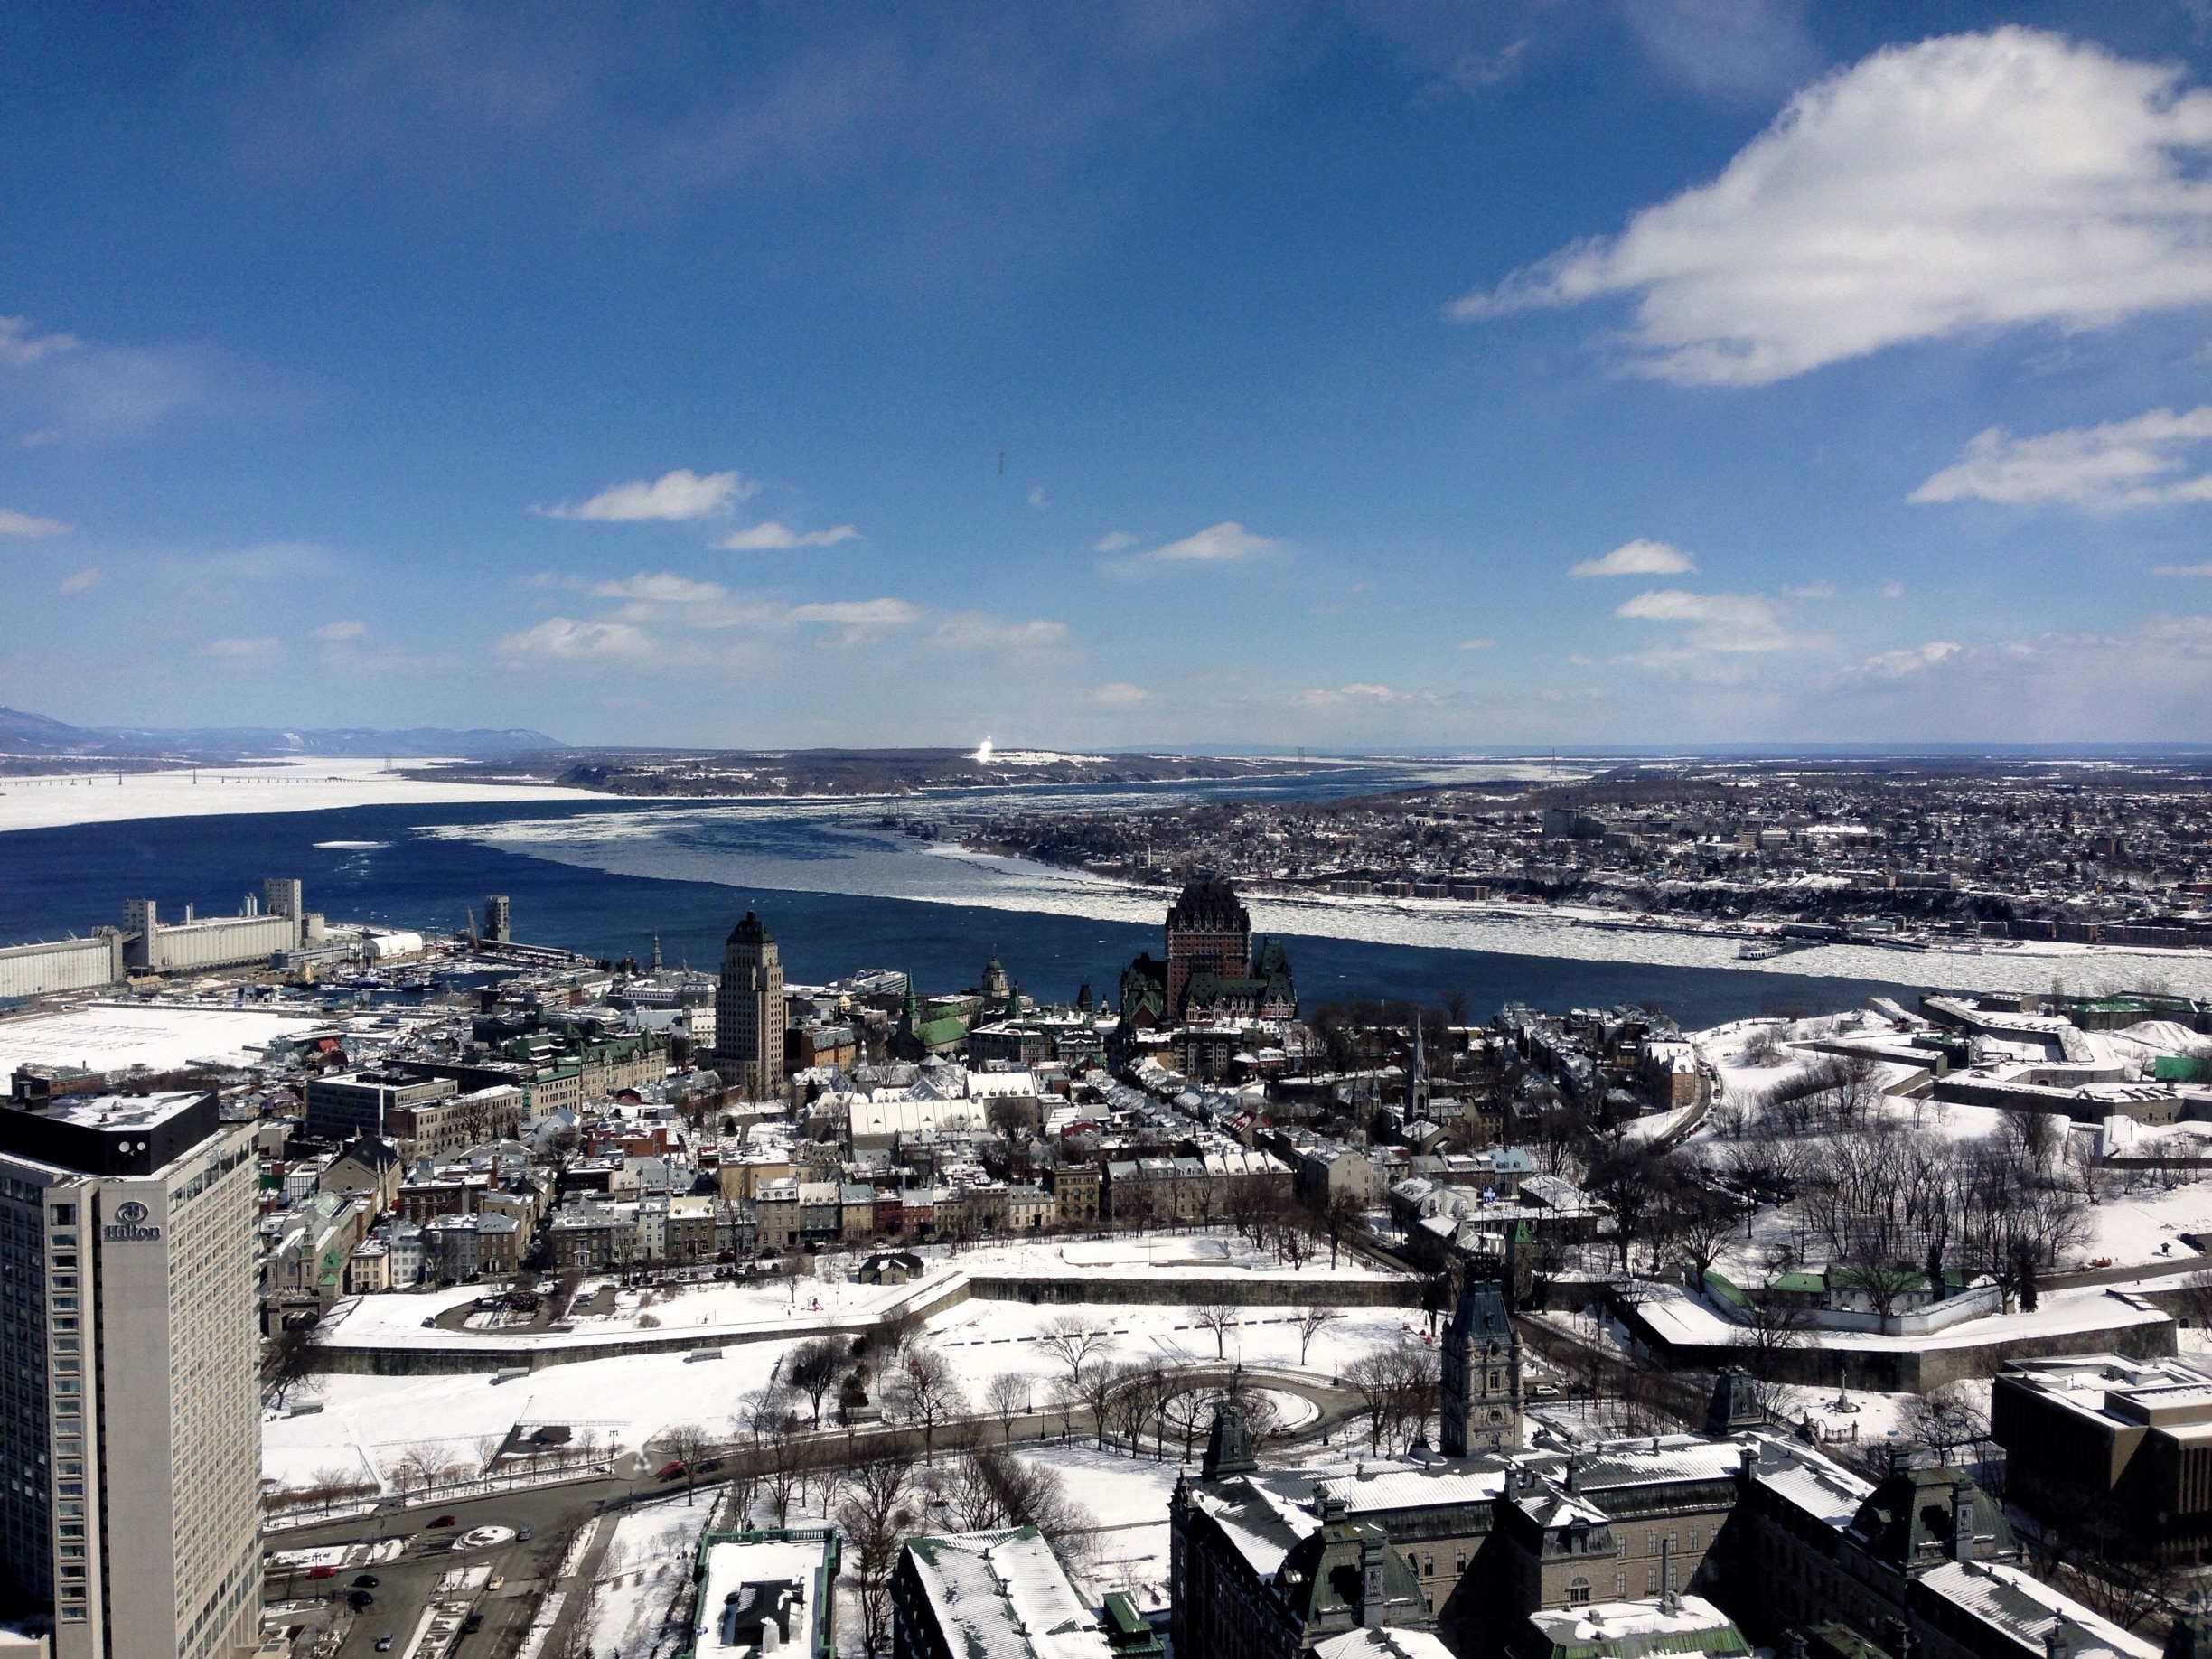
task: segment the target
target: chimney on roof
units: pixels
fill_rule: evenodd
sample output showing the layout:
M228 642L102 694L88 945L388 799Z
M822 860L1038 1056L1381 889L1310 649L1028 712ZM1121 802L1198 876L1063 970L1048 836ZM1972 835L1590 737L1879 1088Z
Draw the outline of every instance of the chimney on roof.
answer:
M1952 1554L1954 1560L1963 1564L1971 1563L1974 1559L1976 1538L1972 1486L1963 1482L1954 1487L1952 1501Z
M1363 1591L1361 1622L1364 1628L1382 1628L1386 1623L1385 1563L1387 1545L1380 1527L1368 1527L1363 1530L1360 1549Z

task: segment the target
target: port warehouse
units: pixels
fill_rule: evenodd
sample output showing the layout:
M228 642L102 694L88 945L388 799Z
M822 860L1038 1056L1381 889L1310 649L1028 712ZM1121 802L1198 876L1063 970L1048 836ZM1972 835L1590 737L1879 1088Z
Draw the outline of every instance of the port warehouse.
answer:
M0 1002L21 1000L55 993L99 989L121 979L125 971L124 935L117 930L104 930L94 937L0 947Z
M269 878L258 896L248 895L235 916L196 917L187 906L180 922L164 923L154 899L126 900L121 928L103 927L91 936L0 948L0 1002L106 987L131 973L186 973L263 964L283 964L321 957L333 950L323 915L305 910L297 879ZM420 952L419 935L399 933L365 937L344 951L389 956Z
M0 1001L17 1000L63 992L98 989L118 982L129 972L173 973L207 970L266 963L297 948L299 923L291 918L259 916L210 918L173 926L155 923L150 949L145 934L107 929L91 938L39 942L0 949Z

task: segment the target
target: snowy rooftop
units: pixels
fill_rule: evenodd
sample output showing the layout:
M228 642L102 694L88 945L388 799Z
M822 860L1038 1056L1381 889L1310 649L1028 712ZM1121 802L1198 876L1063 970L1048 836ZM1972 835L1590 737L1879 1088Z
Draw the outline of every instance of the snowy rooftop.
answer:
M1948 1562L1926 1573L1919 1581L1923 1590L1961 1607L1980 1623L1993 1626L2029 1651L2043 1649L2047 1637L2064 1629L2067 1651L2081 1659L2159 1659L2160 1647L2124 1631L2018 1568L2002 1562Z
M1389 1627L1354 1630L1318 1643L1313 1650L1317 1659L1450 1659L1450 1651L1433 1633Z
M1871 1485L1826 1458L1782 1445L1780 1463L1761 1462L1756 1476L1757 1482L1816 1523L1839 1530L1847 1525L1873 1490Z
M184 1111L205 1098L203 1092L189 1090L135 1095L85 1095L58 1096L38 1109L37 1116L82 1128L150 1129Z
M1645 1653L1727 1654L1747 1654L1749 1646L1729 1617L1711 1602L1695 1595L1682 1595L1668 1600L1658 1598L1598 1603L1573 1608L1540 1609L1529 1615L1529 1621L1555 1654L1580 1649L1597 1649L1623 1659Z
M1082 1602L1048 1543L1031 1527L1010 1531L911 1540L906 1551L951 1650L972 1659L1111 1659L1111 1647L1095 1615Z
M818 1539L717 1542L708 1547L705 1577L698 1598L696 1652L698 1656L746 1654L795 1649L802 1658L818 1651L822 1639L820 1620L830 1592L825 1581L826 1542ZM770 1627L777 1633L773 1641L766 1638Z

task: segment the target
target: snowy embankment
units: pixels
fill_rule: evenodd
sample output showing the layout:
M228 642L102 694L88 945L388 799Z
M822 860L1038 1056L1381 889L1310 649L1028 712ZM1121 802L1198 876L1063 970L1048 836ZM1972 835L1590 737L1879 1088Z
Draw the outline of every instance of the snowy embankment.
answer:
M486 784L437 782L387 772L380 759L289 757L283 759L156 772L0 777L0 832L134 820L290 812L380 805L442 804L464 801L501 804L558 800L605 800L591 792L539 784ZM412 767L435 766L435 761L409 761Z

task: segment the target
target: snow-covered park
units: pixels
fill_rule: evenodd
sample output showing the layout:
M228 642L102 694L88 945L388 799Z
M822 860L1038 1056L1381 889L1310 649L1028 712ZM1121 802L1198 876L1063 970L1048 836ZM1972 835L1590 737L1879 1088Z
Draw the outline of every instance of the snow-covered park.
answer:
M517 1425L562 1424L616 1451L636 1451L680 1423L726 1433L745 1396L766 1385L791 1349L830 1321L904 1303L929 1282L898 1288L827 1283L819 1279L796 1281L796 1315L786 1286L703 1288L655 1305L665 1332L693 1330L694 1304L738 1328L773 1320L780 1335L712 1347L553 1364L505 1379L486 1372L410 1376L321 1374L307 1399L321 1409L301 1415L271 1415L263 1429L264 1478L279 1489L373 1483L389 1491L417 1448L435 1441L459 1465L476 1464ZM1175 1365L1232 1363L1268 1372L1304 1373L1325 1383L1357 1355L1428 1329L1420 1312L1394 1306L1344 1308L1310 1335L1301 1331L1297 1306L1249 1304L1219 1331L1200 1326L1190 1306L1177 1302L1043 1306L968 1298L927 1317L920 1338L951 1360L962 1391L979 1411L994 1377L1007 1373L1035 1379L1035 1410L1050 1404L1052 1379L1066 1373L1038 1341L1054 1321L1073 1316L1103 1334L1105 1359ZM366 1298L347 1305L330 1338L337 1344L462 1340L453 1331L423 1329L422 1319L474 1298L464 1291ZM1114 1271L1082 1260L1087 1251L1127 1252L1135 1241L1106 1247L1068 1244L1067 1271ZM1204 1261L1214 1239L1159 1240L1161 1257L1179 1253ZM969 1271L994 1252L970 1250L957 1257L958 1271ZM569 1336L496 1338L501 1343L574 1343L585 1334ZM1008 1250L1023 1260L1057 1255L1058 1245ZM1308 1265L1302 1277L1326 1277L1326 1261ZM1345 1266L1337 1276L1376 1274ZM806 1311L819 1296L823 1312Z

